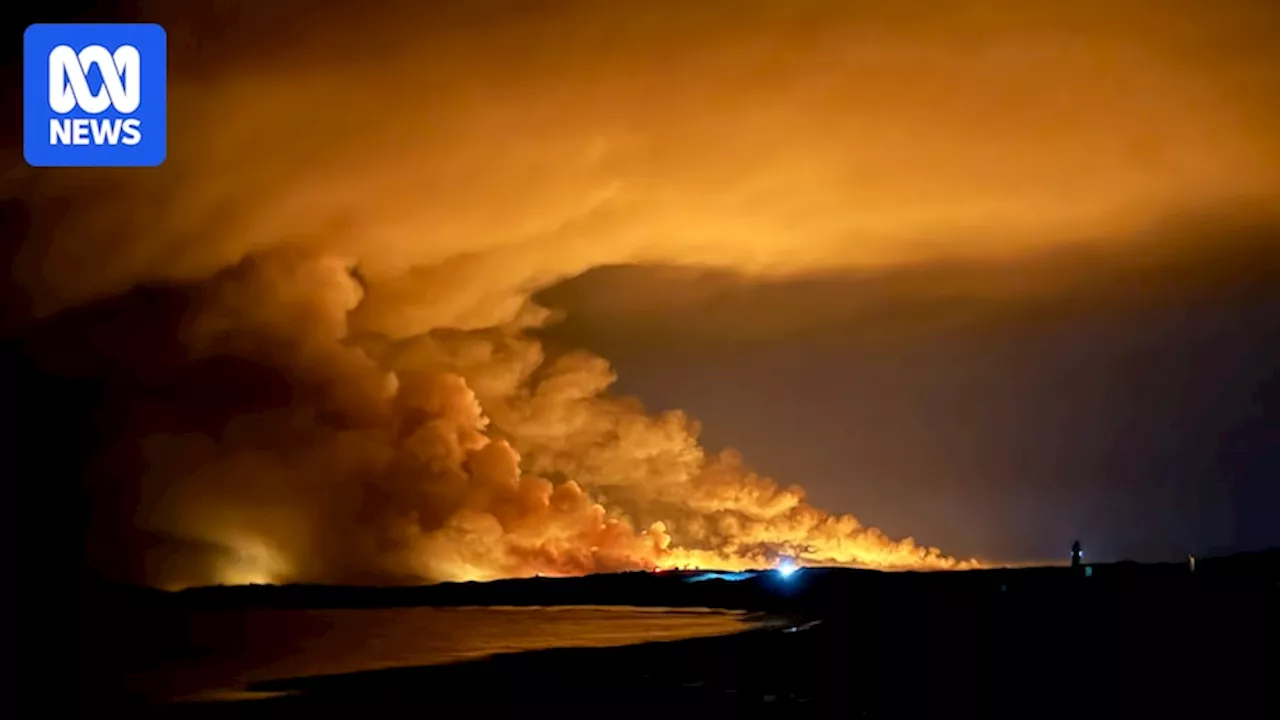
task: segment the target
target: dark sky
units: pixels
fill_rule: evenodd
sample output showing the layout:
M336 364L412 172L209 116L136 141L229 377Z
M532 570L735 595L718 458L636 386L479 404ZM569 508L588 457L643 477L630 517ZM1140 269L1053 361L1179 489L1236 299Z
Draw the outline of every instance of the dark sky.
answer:
M726 526L789 542L828 526L807 508L768 515L796 499L742 471L727 486L708 479L686 435L603 395L608 365L561 354L582 347L607 359L619 378L612 390L698 419L706 448L737 447L760 474L805 487L812 505L959 556L1019 561L1061 557L1076 537L1099 559L1165 558L1278 544L1280 297L1280 11L1269 1L1083 0L1074 3L924 2L664 2L272 3L147 0L80 18L162 21L170 37L170 152L163 168L136 172L33 171L22 164L16 139L6 144L4 317L22 492L36 536L81 550L90 516L111 516L88 546L145 567L151 542L220 578L352 577L372 567L400 578L474 578L529 570L513 557L577 569L601 567L553 544L550 528L595 526L593 498L611 494L638 525L667 517L694 542L723 542ZM508 442L570 495L537 521L499 523L483 467L524 502L541 487L496 460L472 462L490 438ZM429 449L404 447L396 403L413 388L458 432ZM578 550L617 542L628 561L653 552L646 529L611 536L573 535ZM566 313L564 321L536 331L546 349L523 343L531 299ZM413 386L415 376L448 371L466 383ZM439 484L437 451L452 457L455 485ZM72 380L51 372L71 360L90 369ZM403 482L386 457L416 468ZM494 424L475 427L473 398Z

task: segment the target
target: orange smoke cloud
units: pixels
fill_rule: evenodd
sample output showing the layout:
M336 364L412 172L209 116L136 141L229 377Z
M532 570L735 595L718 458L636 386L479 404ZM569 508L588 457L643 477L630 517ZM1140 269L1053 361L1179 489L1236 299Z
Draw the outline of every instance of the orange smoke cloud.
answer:
M144 439L146 463L138 517L151 532L232 550L204 581L441 581L670 567L767 568L782 554L808 562L891 568L948 568L968 566L932 549L892 540L846 516L831 516L806 504L800 487L785 488L749 472L735 454L708 457L697 442L698 426L679 412L649 416L636 401L608 395L614 376L606 361L582 352L549 359L527 329L546 315L533 306L514 323L477 331L439 331L401 340L361 343L345 326L360 300L360 287L347 265L330 258L285 253L258 255L194 288L181 335L193 360L229 355L250 359L289 377L291 398L286 405L233 416L218 434L153 434ZM161 568L151 582L173 584Z

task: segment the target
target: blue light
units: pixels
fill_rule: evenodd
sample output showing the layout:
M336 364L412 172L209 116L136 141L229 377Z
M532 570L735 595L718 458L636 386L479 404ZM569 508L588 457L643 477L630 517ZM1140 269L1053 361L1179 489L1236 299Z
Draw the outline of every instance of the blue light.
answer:
M685 578L685 582L700 582L710 580L741 581L751 578L755 574L748 572L727 573L719 572L707 572L701 574Z
M780 562L776 570L783 578L789 578L800 569L793 561L788 559Z

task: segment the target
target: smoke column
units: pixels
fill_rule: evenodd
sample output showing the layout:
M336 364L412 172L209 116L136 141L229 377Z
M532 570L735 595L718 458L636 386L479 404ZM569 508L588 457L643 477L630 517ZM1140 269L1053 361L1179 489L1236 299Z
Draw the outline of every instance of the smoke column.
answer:
M403 338L358 337L350 325L364 292L350 265L331 256L271 252L255 255L203 282L182 287L184 309L177 327L184 362L152 373L150 381L169 388L219 382L244 395L223 409L211 432L176 431L176 406L190 402L168 389L134 400L134 415L151 428L123 432L114 450L142 468L134 516L139 528L165 541L150 550L146 581L168 587L215 582L423 582L675 567L769 568L781 554L812 562L892 568L951 568L963 565L934 549L891 539L848 516L831 516L805 504L803 491L756 476L732 452L710 457L697 443L698 425L678 411L650 416L637 402L607 393L614 377L606 360L580 351L549 357L531 333L549 314L532 303L503 325L470 330L440 329ZM277 391L245 388L256 375Z

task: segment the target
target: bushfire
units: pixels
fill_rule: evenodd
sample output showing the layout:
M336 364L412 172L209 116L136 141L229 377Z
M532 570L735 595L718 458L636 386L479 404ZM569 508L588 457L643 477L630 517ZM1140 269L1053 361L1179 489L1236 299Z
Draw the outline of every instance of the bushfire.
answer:
M482 330L431 332L403 340L364 345L344 328L362 297L356 277L340 261L284 255L247 260L199 287L195 308L184 319L184 339L195 360L179 371L200 373L200 358L234 354L290 377L284 405L234 415L219 435L150 433L140 439L149 470L144 479L142 516L166 536L197 540L151 565L151 581L171 587L212 582L390 582L459 581L644 569L748 570L773 567L782 556L803 564L898 569L958 569L976 564L863 526L853 516L828 514L808 504L800 487L785 487L751 472L736 453L709 454L698 443L698 425L680 412L648 414L636 401L608 394L614 373L602 359L580 351L550 357L527 330L546 319L544 312L530 305L515 324Z
M736 570L771 567L783 555L801 563L899 569L956 569L974 565L908 540L895 540L847 515L831 515L808 504L800 486L784 486L753 473L735 452L709 453L698 442L699 425L679 411L650 414L636 401L609 393L615 374L604 359L579 350L550 355L532 332L551 316L531 302L509 323L473 330L439 329L401 338L361 335L352 328L366 293L351 264L333 256L274 252L257 254L184 289L172 365L147 365L148 382L165 389L132 399L129 418L103 452L106 457L133 457L141 467L136 526L160 541L147 557L147 581L168 587L244 582L433 582L644 569L686 568ZM178 431L180 415L204 415L214 429Z

